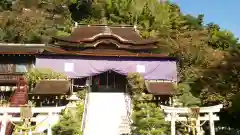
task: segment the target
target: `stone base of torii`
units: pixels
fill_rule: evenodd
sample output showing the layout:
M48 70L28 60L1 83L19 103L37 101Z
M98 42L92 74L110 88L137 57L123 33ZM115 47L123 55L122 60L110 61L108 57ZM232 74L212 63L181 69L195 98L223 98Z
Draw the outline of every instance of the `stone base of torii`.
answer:
M210 135L215 135L215 131L214 122L215 121L219 120L219 117L214 114L215 113L220 112L220 109L224 106L220 104L220 105L205 107L194 108L180 107L170 107L162 105L160 105L161 109L163 109L164 113L166 113L167 114L165 118L166 121L170 121L171 123L171 135L176 135L176 130L175 123L178 121L182 122L183 121L194 121L196 122L196 126L195 127L197 135L202 135L201 130L201 121L209 121L210 131ZM198 111L193 115L198 115L195 117L190 119L183 115L194 113L195 112L192 112L194 109ZM200 114L205 114L204 116L200 116Z

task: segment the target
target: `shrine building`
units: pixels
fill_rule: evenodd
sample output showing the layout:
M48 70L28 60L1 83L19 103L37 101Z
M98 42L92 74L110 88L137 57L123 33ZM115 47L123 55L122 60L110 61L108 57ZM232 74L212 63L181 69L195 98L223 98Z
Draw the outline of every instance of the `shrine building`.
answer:
M23 45L17 44L1 44L0 56L0 87L2 98L3 100L7 100L17 83L17 77L21 76L31 68L33 67L40 68L50 68L57 72L65 73L71 80L71 84L83 86L86 84L86 80L90 77L92 78L92 82L97 82L97 86L101 89L92 89L92 91L110 90L124 90L126 86L126 76L130 73L138 72L144 76L146 85L146 92L156 95L156 97L161 97L162 100L166 100L173 95L175 91L173 85L177 80L176 59L168 56L167 54L158 54L152 53L157 48L158 41L153 39L145 39L141 38L136 28L131 26L113 26L95 25L91 26L80 26L74 29L73 33L71 35L63 37L53 37L50 43L46 45L42 44L27 44ZM51 90L37 89L33 91L28 92L36 96L59 95L64 95L76 92L77 88L71 87L68 89L55 89Z
M154 53L158 49L158 41L155 39L145 39L141 37L136 27L132 26L118 26L96 25L87 25L75 27L71 35L60 37L52 37L51 41L47 44L14 44L0 43L0 94L1 106L17 106L26 104L29 100L35 102L37 107L56 106L64 106L68 104L75 93L87 88L87 94L85 99L85 110L83 115L82 128L84 135L95 135L97 134L114 135L121 123L127 122L131 105L131 101L126 93L130 92L127 88L127 77L129 73L139 73L144 77L146 88L145 93L153 94L155 101L160 102L167 105L171 104L171 98L175 93L175 88L174 86L177 82L177 71L176 58L169 57L168 54ZM42 80L32 88L30 86L26 87L27 82L22 78L27 71L32 68L47 68L66 75L69 80ZM124 127L120 132L128 133L129 127ZM10 133L10 128L5 131ZM105 121L99 125L97 123Z

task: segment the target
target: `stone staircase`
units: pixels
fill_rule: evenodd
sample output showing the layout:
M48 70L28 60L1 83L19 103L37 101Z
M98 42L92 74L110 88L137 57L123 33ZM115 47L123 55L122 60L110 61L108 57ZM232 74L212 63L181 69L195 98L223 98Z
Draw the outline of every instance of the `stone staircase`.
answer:
M130 130L130 125L127 114L127 110L124 93L98 92L90 92L89 95L89 100L88 100L86 116L85 125L83 131L83 135L115 135L128 134Z

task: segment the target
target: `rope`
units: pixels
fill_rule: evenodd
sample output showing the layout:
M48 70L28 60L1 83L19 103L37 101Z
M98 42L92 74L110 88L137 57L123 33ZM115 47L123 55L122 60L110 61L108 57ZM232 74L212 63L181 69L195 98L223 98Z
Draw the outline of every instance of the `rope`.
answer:
M181 121L176 121L179 122L185 126L191 128L196 128L196 126L192 126L184 123ZM204 125L207 121L206 119L201 125L200 123L200 127Z
M47 117L39 123L34 126L28 127L20 126L11 121L10 121L15 127L16 128L23 130L31 130L37 127L43 123L48 117L49 119L49 116Z
M194 118L198 119L199 117L200 108L191 108L191 111L189 113L191 114L192 118ZM183 123L185 122L179 121L177 122L179 122L185 126L192 129L193 130L197 128L197 126L194 122L194 124L191 123L191 125L187 124ZM202 127L207 121L206 119L204 122L199 125L199 127ZM195 122L196 122L196 120L192 120ZM191 120L190 122L192 122Z

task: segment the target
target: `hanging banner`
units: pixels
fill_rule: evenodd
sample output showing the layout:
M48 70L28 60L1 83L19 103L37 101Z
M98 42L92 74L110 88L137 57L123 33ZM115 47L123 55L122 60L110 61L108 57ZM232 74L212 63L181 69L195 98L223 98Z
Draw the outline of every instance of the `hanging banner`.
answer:
M145 73L145 65L137 65L136 68L136 72L141 73Z
M74 70L74 63L65 63L64 66L64 71L67 72L73 72Z

